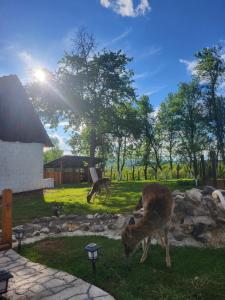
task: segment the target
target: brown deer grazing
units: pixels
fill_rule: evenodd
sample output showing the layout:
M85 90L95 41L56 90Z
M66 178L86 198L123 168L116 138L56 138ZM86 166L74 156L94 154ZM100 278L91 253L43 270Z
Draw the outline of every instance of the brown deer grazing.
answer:
M101 189L105 188L107 195L108 198L110 194L109 186L111 182L109 178L101 178L103 179L98 179L93 185L91 191L88 193L87 198L87 202L90 203L92 199L94 201L96 194L100 194L101 193Z
M129 257L135 249L140 242L144 240L143 254L141 258L140 263L142 263L146 260L149 246L151 241L151 237L157 234L164 238L164 243L166 250L166 263L167 267L171 267L171 261L169 252L168 231L170 224L173 211L174 204L172 196L170 192L167 187L159 184L149 184L144 187L142 195L142 203L144 211L143 216L137 224L131 224L127 225L122 233L122 243L123 241L126 256ZM140 200L136 207L140 208L141 206Z

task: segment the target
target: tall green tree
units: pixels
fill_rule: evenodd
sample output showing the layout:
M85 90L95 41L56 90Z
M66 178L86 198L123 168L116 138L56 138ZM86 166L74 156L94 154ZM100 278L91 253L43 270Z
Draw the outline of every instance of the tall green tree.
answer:
M173 107L173 100L174 94L170 93L172 94L169 94L165 101L161 103L158 113L158 117L160 125L162 129L163 141L164 148L167 154L168 153L169 154L169 158L170 170L171 172L173 168L173 157L175 153L176 137L176 115L174 114Z
M222 54L222 46L215 46L210 48L205 48L197 53L196 54L197 61L196 68L196 73L200 80L202 80L204 88L204 95L205 105L207 110L208 120L211 126L212 132L216 138L217 150L220 154L224 164L225 164L225 129L224 98L218 95L218 89L220 85L224 80L225 74L225 61Z
M198 82L192 81L190 84L184 83L180 84L178 92L170 98L170 105L174 113L174 119L176 123L177 141L177 154L181 156L182 160L187 160L189 164L190 170L193 170L194 177L197 178L199 173L198 166L198 159L201 153L207 148L208 144L208 133L207 128L203 114L203 105L201 95L201 91Z
M114 146L114 150L116 155L116 160L118 179L121 180L122 178L122 172L124 168L128 155L128 151L131 147L131 145L135 139L137 139L139 135L140 129L139 125L139 121L137 117L137 111L132 102L123 102L123 104L117 107L116 112L114 115L114 121L112 124L110 135Z
M153 108L151 104L148 96L144 95L139 99L138 103L137 101L138 107L138 112L140 120L141 143L142 149L143 154L142 155L142 163L144 167L144 177L146 181L147 179L147 175L148 167L150 163L150 156L151 148L153 137L153 117L152 119Z
M100 52L95 53L95 42L94 37L83 30L79 31L74 40L74 48L70 53L66 53L59 63L59 67L48 86L46 86L45 93L42 91L33 96L34 102L44 115L49 117L55 126L60 119L65 119L69 121L69 128L74 131L79 130L80 126L87 126L89 135L88 141L90 158L90 166L94 166L94 158L96 153L96 149L101 145L101 136L111 131L116 114L119 106L126 102L132 101L135 95L132 85L132 78L133 72L127 68L127 64L132 60L120 51L115 52L104 49ZM55 94L55 102L53 108L52 105ZM50 96L47 88L51 90Z

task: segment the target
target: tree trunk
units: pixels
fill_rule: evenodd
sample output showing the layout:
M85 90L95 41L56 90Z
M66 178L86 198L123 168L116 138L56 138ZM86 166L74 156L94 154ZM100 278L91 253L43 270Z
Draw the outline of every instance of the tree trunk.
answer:
M193 163L194 175L195 179L197 179L198 175L198 165L196 156L194 153Z
M148 165L146 164L145 163L144 170L144 179L147 180L148 178L147 173L148 169Z
M94 129L91 129L90 134L89 140L90 144L90 149L89 147L90 154L89 165L89 169L95 167L95 158L96 142L96 133ZM88 173L88 181L90 182L92 181L91 176L89 171Z
M122 176L121 172L120 161L121 149L122 143L121 138L118 138L118 143L117 158L117 176L118 180L121 180L121 176Z
M90 153L89 168L91 167L95 167L95 158L96 142L96 131L93 129L91 129L90 134Z
M135 178L135 168L136 167L132 166L132 179L134 182Z
M180 166L181 165L177 164L176 172L177 170L176 174L177 172L176 177L178 180L180 176L179 177Z
M113 168L111 165L110 176L111 181L112 180Z

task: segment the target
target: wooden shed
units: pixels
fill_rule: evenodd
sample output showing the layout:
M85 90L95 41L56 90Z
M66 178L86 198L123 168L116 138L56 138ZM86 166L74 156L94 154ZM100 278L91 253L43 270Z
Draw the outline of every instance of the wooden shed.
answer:
M54 184L67 184L84 182L88 182L90 179L89 169L88 166L90 158L86 156L78 156L66 155L47 163L44 166L44 178L54 178ZM102 178L102 174L101 163L104 161L100 158L95 158L96 170L99 178Z

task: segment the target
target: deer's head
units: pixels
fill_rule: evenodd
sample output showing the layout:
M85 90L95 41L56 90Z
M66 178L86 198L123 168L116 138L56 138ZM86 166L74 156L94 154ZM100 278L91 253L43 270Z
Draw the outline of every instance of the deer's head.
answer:
M122 242L124 246L125 255L128 257L132 254L136 247L136 241L132 233L132 227L134 226L135 222L134 218L132 217L131 217L128 225L126 226L121 235L122 239Z

